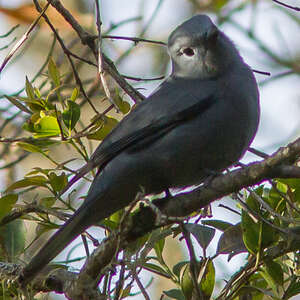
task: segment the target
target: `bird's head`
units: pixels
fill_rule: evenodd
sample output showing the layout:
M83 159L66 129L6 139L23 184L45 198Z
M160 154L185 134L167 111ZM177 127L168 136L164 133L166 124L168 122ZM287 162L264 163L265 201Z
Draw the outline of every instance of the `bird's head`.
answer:
M168 47L172 62L172 76L175 77L197 79L195 78L206 79L216 77L234 62L241 59L233 43L216 27L208 16L204 15L196 15L176 28L171 34L168 40ZM237 60L237 55L239 59Z

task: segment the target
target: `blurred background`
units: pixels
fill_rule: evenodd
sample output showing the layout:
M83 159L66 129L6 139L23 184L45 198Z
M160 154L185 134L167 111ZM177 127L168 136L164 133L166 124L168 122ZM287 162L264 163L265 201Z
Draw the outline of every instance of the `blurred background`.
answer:
M158 41L166 42L169 34L177 25L193 15L201 13L208 14L221 29L233 40L247 64L254 70L270 73L270 75L255 73L260 88L261 106L261 119L258 133L253 143L253 147L269 154L293 140L299 135L299 108L300 92L299 88L300 56L299 12L289 9L270 0L242 0L154 0L150 1L142 0L104 0L99 2L101 7L102 31L104 35L135 37ZM25 76L34 81L33 85L41 87L45 78L41 69L50 51L61 71L66 77L66 86L74 84L68 63L59 46L53 46L53 35L46 23L42 20L21 48L3 69L0 79L0 137L14 139L28 134L21 128L28 116L16 108L4 95L24 95ZM134 43L128 40L103 39L104 52L115 64L121 74L136 79L127 81L147 97L170 72L169 58L165 45L144 42ZM0 64L38 15L31 1L11 0L0 0ZM38 153L27 153L12 142L0 144L0 188L3 190L13 182L21 178L35 166L44 168L53 167L49 161ZM82 65L77 61L78 72L85 83L91 100L99 111L105 111L111 104L107 101L103 101L104 94L97 77L97 70L94 66ZM94 0L66 0L62 2L86 30L95 33ZM81 57L95 61L79 41L70 26L50 7L47 14L72 51ZM228 264L226 255L221 255L216 266L218 285L216 289L220 288L244 260L244 255L235 256ZM142 280L145 285L149 285L151 299L158 299L162 291L173 287L159 277L153 279L151 274L143 271ZM163 255L170 266L188 255L184 246L178 248L179 243L169 239ZM237 223L240 217L226 209L220 207L218 202L213 204L212 211L213 217ZM52 146L49 150L56 161L62 162L76 155L72 149ZM85 256L84 250L75 246L82 243L79 238L56 260L64 260L71 249L71 257ZM95 113L87 103L82 103L81 121L84 125L90 121ZM27 243L35 233L31 233L32 225L29 221L24 228ZM28 249L33 253L47 236L46 234ZM88 139L87 143L90 154L99 142ZM248 152L242 161L247 162L260 159ZM21 200L29 201L43 191L34 191ZM84 194L87 190L88 184L78 184L78 194ZM123 115L112 109L108 114L119 120ZM74 170L84 163L79 159L70 164ZM235 203L225 198L222 203L230 207L235 207ZM120 95L133 106L133 101L121 90ZM216 243L212 243L208 250L208 255L215 252ZM300 2L289 0L284 3L300 6ZM108 86L113 87L116 83L108 77ZM81 266L83 261L72 264L75 269ZM144 299L142 295L137 295L132 299ZM199 256L203 255L199 247ZM91 233L97 232L91 229ZM57 298L61 296L52 295Z

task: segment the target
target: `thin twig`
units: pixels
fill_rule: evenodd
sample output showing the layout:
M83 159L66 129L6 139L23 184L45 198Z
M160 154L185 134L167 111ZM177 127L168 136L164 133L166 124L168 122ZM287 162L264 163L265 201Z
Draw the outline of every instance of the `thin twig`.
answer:
M65 45L62 39L47 16L44 13L43 17L51 29L64 52L71 66L76 82L80 89L80 90L85 98L88 102L94 111L98 114L98 112L96 108L91 101L88 96L87 96L83 87L83 85L75 67L73 62ZM41 11L41 8L37 0L33 0L35 6L38 11ZM49 0L48 1L48 3L51 3L52 6L54 4ZM52 0L54 1L52 2L58 2L56 1Z
M139 278L136 272L136 270L134 266L132 269L132 275L139 288L143 295L146 300L150 300L150 298Z
M70 218L70 214L64 213L60 211L53 209L40 206L34 203L33 203L28 204L23 206L20 206L14 209L9 213L2 218L0 223L0 227L5 225L30 213L41 213L49 215L53 215L61 220L66 221L69 216Z
M12 32L20 26L20 24L16 24L18 25L13 26L8 32L2 35L0 35L0 38L4 38L9 36Z
M96 57L96 50L94 41L94 37L86 32L80 25L67 9L63 6L59 0L47 0L65 19L74 29L78 35L83 45L88 45ZM119 73L117 69L111 60L103 54L104 67L124 91L131 97L134 102L140 102L146 98L130 85Z
M242 214L237 211L231 208L230 207L223 204L219 204L218 207L221 207L230 211L240 216L242 216L240 215Z
M152 78L142 78L134 77L127 75L122 74L123 77L130 80L137 81L154 81L161 80L165 78L165 76L161 76Z
M253 72L264 75L269 76L271 76L271 73L270 72L262 71L256 69L252 69Z
M296 11L300 11L300 7L293 6L289 5L277 0L274 0L272 1L278 4L288 8Z
M124 40L128 40L134 42L136 44L140 43L138 42L143 42L155 44L166 46L167 44L165 42L153 40L146 39L142 38L134 37L125 36L107 35L102 35L102 39L113 39Z
M202 291L200 289L198 282L198 267L194 249L191 239L190 234L186 229L183 222L180 225L182 232L183 235L186 242L190 258L190 270L191 276L193 283L194 290L196 291L197 299L201 300L204 299Z
M29 37L31 33L41 18L45 13L47 9L51 3L52 0L49 0L49 1L44 8L44 9L39 10L40 14L30 26L27 31L23 34L22 38L18 41L9 53L5 58L1 66L0 67L0 74L4 68L13 56L24 43Z
M251 147L249 147L248 151L264 159L265 159L269 157L269 155L261 151Z
M121 263L120 262L121 268L118 281L117 281L114 295L114 299L118 300L120 298L120 294L123 289L124 284L125 270L126 265ZM125 253L123 253L123 261L125 257Z
M296 221L290 218L283 216L275 211L274 211L272 207L261 198L256 192L249 188L246 188L246 189L255 200L263 207L272 215L285 222L292 223L296 223Z
M99 74L102 85L107 98L111 104L112 104L116 107L117 111L119 110L117 106L114 102L111 96L110 89L109 91L108 85L105 78L105 74L103 64L102 45L102 40L101 27L102 23L100 15L100 8L99 1L101 0L95 0L96 8L96 22L98 34L98 59L97 57L98 65L98 74Z

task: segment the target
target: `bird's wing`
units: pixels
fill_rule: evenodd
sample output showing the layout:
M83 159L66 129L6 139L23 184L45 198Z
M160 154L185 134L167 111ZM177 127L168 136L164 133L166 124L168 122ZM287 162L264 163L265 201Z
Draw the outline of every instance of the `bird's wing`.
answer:
M177 81L175 87L173 81L167 81L163 83L159 89L122 120L97 148L88 163L78 170L77 174L71 179L60 195L64 193L67 189L83 176L96 167L102 168L112 159L121 152L133 145L146 139L155 140L185 121L194 117L198 116L214 104L216 98L214 94L215 88L215 82L207 82L203 83L189 80L190 81Z

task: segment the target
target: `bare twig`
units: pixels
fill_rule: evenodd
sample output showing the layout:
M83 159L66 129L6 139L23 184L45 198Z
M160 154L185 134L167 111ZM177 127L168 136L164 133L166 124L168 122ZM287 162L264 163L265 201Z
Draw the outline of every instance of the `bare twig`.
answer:
M161 80L165 78L165 76L161 76L153 78L139 78L126 75L123 74L122 76L127 79L137 81L152 81Z
M151 40L142 38L134 37L123 36L109 35L102 35L102 39L113 39L124 40L128 40L134 42L136 44L140 43L138 42L143 42L155 44L166 46L166 43L161 41Z
M96 8L96 22L98 34L98 60L97 58L98 64L98 74L99 74L102 85L107 98L111 104L113 104L117 110L118 111L119 110L117 106L114 102L111 96L111 94L106 81L105 77L103 64L104 64L103 60L102 49L102 41L101 26L102 24L100 14L100 6L99 1L101 0L95 0Z
M121 266L121 268L118 281L117 282L114 294L114 299L118 300L120 298L120 294L123 289L124 284L125 280L124 281L125 271L125 264L120 264ZM123 253L123 260L125 257L125 253Z
M289 5L277 0L273 0L273 2L274 2L285 7L296 11L300 11L300 7L293 6Z
M256 69L252 69L253 72L264 75L269 76L271 76L271 73L270 72L262 71Z
M262 158L264 158L264 159L269 157L270 156L265 153L257 149L251 147L247 150L250 152Z
M135 268L133 266L132 271L132 275L139 288L143 295L145 299L146 300L150 300L150 298L145 288L139 278Z
M13 26L8 32L2 35L0 35L0 38L4 38L9 36L12 32L20 26L18 23L17 25Z
M54 27L48 17L44 14L43 17L56 37L56 38L63 50L71 66L76 82L80 89L80 90L96 114L98 114L98 112L96 108L90 100L88 96L87 96L83 87L83 85L79 76L72 60L66 46L65 45L62 39L55 28ZM33 0L34 3L36 8L40 13L41 9L41 8L37 0ZM49 0L48 3L49 5L49 2L52 6L54 4ZM58 2L56 1L52 0L54 1L52 2Z
M60 211L53 209L48 208L38 205L34 203L30 203L30 204L25 205L14 209L8 214L3 218L2 218L0 223L0 227L5 225L17 219L21 218L21 217L30 213L43 213L48 215L52 215L60 219L61 220L66 221L70 215L70 214L60 212Z
M31 33L41 18L45 13L47 9L51 3L51 0L49 0L49 1L41 11L40 9L40 14L30 26L27 31L23 34L22 38L18 41L9 53L5 58L1 66L0 67L0 74L4 68L13 56L24 43L29 37Z
M233 213L237 214L237 215L241 216L241 213L235 210L228 206L223 204L219 204L218 206L232 212Z

